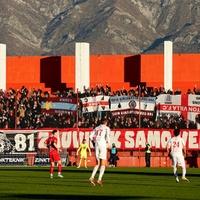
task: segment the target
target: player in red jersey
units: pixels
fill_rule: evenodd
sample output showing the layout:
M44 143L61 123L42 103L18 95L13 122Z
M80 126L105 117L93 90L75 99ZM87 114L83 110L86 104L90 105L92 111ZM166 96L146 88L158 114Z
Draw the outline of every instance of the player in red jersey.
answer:
M62 165L59 153L59 150L57 144L57 138L55 136L55 132L56 134L57 130L53 130L50 135L48 139L45 142L47 146L49 149L50 165L50 178L53 178L53 173L54 171L55 161L58 165L58 177L63 178L62 174L61 173L62 169Z

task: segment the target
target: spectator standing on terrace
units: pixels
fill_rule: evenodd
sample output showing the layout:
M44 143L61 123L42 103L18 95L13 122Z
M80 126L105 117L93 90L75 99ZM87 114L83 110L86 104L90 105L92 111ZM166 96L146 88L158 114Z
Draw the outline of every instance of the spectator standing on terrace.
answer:
M145 157L146 167L150 167L151 151L151 148L149 143L147 143L145 149Z
M109 166L112 167L116 167L117 165L117 160L119 160L119 158L117 154L118 154L118 151L114 142L112 145L112 149L111 147L110 151Z

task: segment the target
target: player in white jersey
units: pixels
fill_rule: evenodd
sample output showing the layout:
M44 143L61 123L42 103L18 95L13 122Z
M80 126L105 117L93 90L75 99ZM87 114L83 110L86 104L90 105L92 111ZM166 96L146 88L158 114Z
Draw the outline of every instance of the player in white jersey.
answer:
M180 166L182 167L182 180L188 181L189 183L189 180L185 177L186 173L186 167L184 158L184 154L186 154L186 149L185 144L183 138L181 138L180 133L180 129L176 127L174 130L174 137L173 137L168 141L167 146L167 151L170 156L172 159L173 165L173 169L174 175L176 179L176 182L180 182L179 181L177 170L177 167Z
M90 135L90 139L92 142L95 148L96 161L97 161L96 165L93 170L92 174L89 180L90 180L90 183L95 186L95 182L94 179L98 169L100 169L99 176L97 181L97 185L98 184L102 186L102 178L105 170L107 157L107 144L110 149L110 129L107 125L107 120L105 119L103 119L101 125L100 125L94 129L92 133Z

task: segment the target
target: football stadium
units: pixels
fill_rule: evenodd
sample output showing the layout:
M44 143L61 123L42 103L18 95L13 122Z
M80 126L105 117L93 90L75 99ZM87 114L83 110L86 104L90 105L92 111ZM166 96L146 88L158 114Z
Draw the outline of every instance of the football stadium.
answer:
M151 0L147 1L137 0L36 0L11 0L7 1L1 0L0 27L0 122L0 200L26 200L47 199L51 200L82 199L158 200L174 199L179 200L199 200L200 156L200 87L199 18L198 10L200 5L198 1L176 0Z

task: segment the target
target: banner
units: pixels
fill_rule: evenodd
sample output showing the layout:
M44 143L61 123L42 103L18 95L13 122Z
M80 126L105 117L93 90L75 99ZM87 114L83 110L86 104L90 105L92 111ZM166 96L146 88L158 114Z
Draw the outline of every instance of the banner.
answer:
M200 115L200 96L198 95L175 95L163 94L158 96L156 101L157 107L157 116L164 114L175 115L181 115L183 116L185 120L189 120L195 122L196 122L196 118Z
M34 165L41 166L49 165L50 163L50 159L48 155L49 154L36 154L36 156L34 158ZM65 157L62 155L60 155L61 160L62 164L66 165L66 163L68 162L67 159L66 155Z
M198 117L200 120L200 95L188 95L188 111L187 118L192 121L196 122Z
M39 131L31 130L0 130L0 165L37 165L35 166L49 165L49 161L48 150L45 142L48 137L51 130L37 130ZM167 143L173 134L173 130L151 129L118 129L114 130L111 130L110 139L111 137L111 144L115 143L117 149L125 151L129 150L144 151L147 142L151 145L152 151L166 151ZM61 150L60 154L63 165L67 165L69 162L69 151L76 151L84 137L91 148L93 148L93 146L89 140L89 136L92 130L90 129L74 129L63 129L56 133L56 137L58 138L58 146ZM200 130L181 130L181 134L186 144L187 150L192 151L199 151L200 147Z
M55 97L57 98L49 98L45 101L42 101L41 106L43 112L52 113L60 113L75 114L77 110L77 99L75 98L59 98Z
M145 144L148 142L152 148L164 150L166 147L167 142L173 134L173 130L165 129L167 130L161 129L116 129L111 131L110 137L111 139L111 143L115 143L117 148L123 150L136 150L139 148L145 148ZM45 143L46 140L49 136L50 130L38 130L37 132L34 130L1 130L5 136L3 139L0 139L1 149L0 154L10 154L37 153L42 153L48 154L48 150ZM58 139L58 147L62 149L62 152L66 152L69 150L76 150L81 142L85 138L87 143L88 143L92 149L93 147L89 140L89 136L92 130L90 129L78 129L80 130L74 128L70 129L63 129L57 132L56 136ZM199 150L200 136L200 130L181 130L181 134L186 144L187 150ZM7 143L9 143L10 148L7 148Z
M109 107L109 98L111 97L107 96L99 95L100 96L88 97L81 98L82 106L82 111L83 113L104 111L108 111L110 110Z
M27 161L26 159L26 155L24 154L20 155L19 153L17 156L12 155L14 154L1 155L0 153L0 165L24 165L28 162L25 161Z
M130 96L112 96L114 97L110 97L110 110L111 110L113 115L117 115L132 114L132 113L138 115L140 112L141 116L153 116L156 102L156 98L154 97L142 97L139 99L138 97Z

